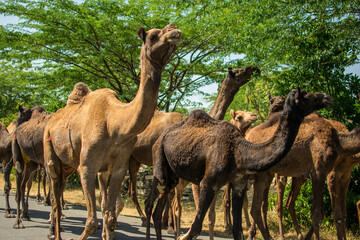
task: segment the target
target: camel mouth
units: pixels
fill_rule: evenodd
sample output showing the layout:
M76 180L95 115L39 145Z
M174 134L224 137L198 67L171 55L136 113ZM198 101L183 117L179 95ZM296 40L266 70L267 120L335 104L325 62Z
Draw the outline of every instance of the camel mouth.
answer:
M182 33L180 30L176 29L177 30L173 30L168 34L167 38L167 42L175 45L181 43L181 38L180 40Z
M331 107L334 103L333 99L329 96L328 96L324 98L323 102L326 107Z

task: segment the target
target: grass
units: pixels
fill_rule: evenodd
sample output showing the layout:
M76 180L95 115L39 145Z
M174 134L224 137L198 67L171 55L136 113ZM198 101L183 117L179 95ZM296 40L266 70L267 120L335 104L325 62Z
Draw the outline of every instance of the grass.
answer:
M191 201L183 202L182 224L182 228L189 228L195 216L195 206ZM85 206L85 200L81 189L66 189L64 193L64 200L68 203ZM220 193L217 200L216 213L216 218L215 231L217 236L226 236L224 229L224 217ZM276 213L277 212L269 210L268 215L268 224L271 235L275 238L279 238L279 234ZM121 213L122 215L139 217L135 207L130 198L126 196L124 200L125 205L124 209ZM321 239L336 239L336 229L334 225L326 228L323 226L320 233ZM293 228L287 229L285 227L284 231L286 232L285 237L287 239L292 239L297 240L296 232ZM360 239L360 235L347 231L346 236L350 240ZM37 183L34 183L29 195L35 196L37 193ZM0 174L0 188L4 189L4 179L3 174ZM203 231L208 232L208 222L206 217L203 226ZM11 191L15 192L15 178L12 174L11 178L13 190ZM245 238L249 235L244 223L243 223ZM257 239L263 239L260 232L257 229ZM143 210L144 208L144 198L139 197ZM98 188L96 191L96 195L98 198L100 194ZM304 236L306 233L307 229L303 228L302 232ZM250 202L251 190L248 194ZM99 208L99 201L97 201L98 206Z

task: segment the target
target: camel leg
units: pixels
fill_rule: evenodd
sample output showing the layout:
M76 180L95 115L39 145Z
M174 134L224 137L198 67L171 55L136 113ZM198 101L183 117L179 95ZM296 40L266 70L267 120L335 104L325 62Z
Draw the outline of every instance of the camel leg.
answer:
M213 199L209 208L208 214L208 218L209 224L208 222L209 232L209 238L210 240L214 240L214 231L216 219L216 205L217 197L219 193L219 189L215 194Z
M51 192L50 188L51 190L50 184L48 189L46 192L46 183L47 179L49 179L49 177L48 177L46 172L44 169L43 180L44 195L44 199L43 203L46 207L47 206L51 205L51 201L50 197L51 195L50 190Z
M233 226L233 238L236 240L240 240L244 239L243 231L242 226L242 207L245 195L247 189L246 184L247 186L247 182L246 178L245 178L238 181L236 183L232 183L232 206Z
M266 227L266 223L263 222L264 218L266 218L262 213L267 207L267 196L268 190L271 184L272 178L273 180L273 175L268 173L269 172L262 172L264 173L260 173L256 174L256 179L254 183L254 192L252 205L250 213L254 220L254 223L249 232L249 239L254 239L255 237L255 224L257 225L261 232L265 240L266 239L271 239L271 237L269 231Z
M115 161L117 164L113 166L113 170L111 174L108 189L108 199L104 217L103 219L104 225L102 235L103 239L110 240L114 239L114 233L117 223L117 215L124 205L121 199L119 200L121 188L121 185L128 170L128 160L130 156L132 148L130 148L128 152L122 152L121 158ZM95 185L92 185L92 190L94 194L91 200L93 205L92 205L95 214L96 214ZM94 215L94 216L96 220L96 215Z
M37 173L36 177L38 184L38 189L37 194L35 200L37 202L41 202L41 188L42 172L41 174L42 170L42 166L39 164L37 169Z
M161 222L162 222L162 227L163 229L167 229L167 233L172 234L174 234L175 233L174 228L174 222L172 210L171 205L172 207L172 202L175 196L175 191L171 191L169 194L167 203L166 203L164 211Z
M35 172L35 171L38 167L38 164L35 163L31 161L32 162L27 163L25 169L26 167L25 175L23 179L22 188L22 193L24 197L22 199L22 211L21 218L26 221L30 221L31 220L29 215L28 208L28 204L29 196L32 185L33 176ZM27 189L26 198L25 197L25 185Z
M168 194L169 190L167 189L165 189L163 194L160 195L159 199L154 211L153 216L154 225L157 237L158 240L160 240L159 236L161 236L162 224L161 222L163 211L168 200Z
M287 199L285 205L289 212L293 222L295 230L296 230L297 234L299 240L302 240L303 238L296 216L295 207L295 202L300 192L302 186L306 181L306 179L304 178L297 178L293 177L292 180L291 188Z
M232 224L230 211L231 207L230 206L231 202L230 198L231 186L229 182L225 187L224 192L222 197L224 213L224 220L225 232L230 236L232 233Z
M252 227L251 226L251 225L248 209L248 200L247 191L245 191L243 205L243 211L245 219L247 229L248 228Z
M146 226L146 239L149 240L150 240L150 222L154 203L159 195L159 192L157 186L159 185L159 181L154 177L153 182L150 193L149 195L145 201L145 207L146 221L147 219ZM161 234L160 237L161 239Z
M318 176L314 175L312 179L313 187L312 185L313 192L312 190L313 195L312 214L312 225L305 237L306 240L310 240L313 232L315 236L314 237L315 240L319 240L319 231L322 219L324 214L323 207L323 190L325 182L325 176Z
M360 226L360 199L356 204L358 214L359 224L359 228Z
M174 198L172 202L172 213L174 220L174 226L175 238L177 238L180 236L181 232L181 219L182 209L181 200L183 193L184 189L188 183L188 182L182 179L179 182L178 186L177 184L174 190ZM196 206L196 202L195 200L195 204ZM195 195L197 194L192 194ZM195 196L194 199L196 198Z
M279 227L279 231L280 237L282 240L285 239L283 229L282 219L283 217L283 200L285 189L287 178L286 176L281 176L277 174L275 174L275 175L277 190L276 209Z
M216 218L216 211L215 211L217 196L219 192L216 192L215 195L214 199L213 199L209 208L208 217L209 235L209 239L212 240L214 239L214 230ZM199 185L196 184L192 184L192 188L193 192L194 200L196 207L197 209L199 204L199 200L200 190Z
M215 195L215 192L219 189L214 189L209 182L208 178L205 178L201 181L200 186L200 193L199 202L195 218L188 232L183 236L177 239L179 240L196 239L196 238L200 233L202 229L202 224L206 213Z
M84 230L79 238L80 239L86 239L97 230L98 224L96 213L95 192L95 184L96 172L91 172L88 168L88 167L80 165L79 168L80 176L85 199L86 203L87 209L88 214ZM58 202L60 203L56 202L56 205L61 204L60 199L61 195L56 197L56 201L60 201ZM54 188L54 192L55 194L55 190Z
M12 159L10 159L10 161L5 164L4 173L4 179L5 183L4 187L5 199L6 204L5 211L5 218L12 218L16 216L12 213L12 211L9 202L9 197L11 188L10 175L12 169L13 163Z
M146 218L142 210L138 201L137 194L137 174L141 165L141 164L134 159L135 158L130 157L129 166L129 174L130 178L129 187L129 195L131 198L136 207L138 213L142 221L142 226L145 226L146 222Z
M342 240L346 239L345 227L346 213L346 201L347 191L350 183L351 177L351 173L353 169L354 165L344 167L341 163L334 170L328 174L327 179L328 187L331 199L333 218L335 222L337 230L337 238Z

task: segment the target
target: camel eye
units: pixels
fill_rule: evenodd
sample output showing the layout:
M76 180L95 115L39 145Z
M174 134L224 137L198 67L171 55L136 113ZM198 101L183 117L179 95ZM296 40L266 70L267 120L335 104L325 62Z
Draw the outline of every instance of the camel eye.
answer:
M241 121L243 119L242 116L237 117L238 120Z
M150 36L149 37L151 41L152 41L156 40L157 36L156 35L152 35Z

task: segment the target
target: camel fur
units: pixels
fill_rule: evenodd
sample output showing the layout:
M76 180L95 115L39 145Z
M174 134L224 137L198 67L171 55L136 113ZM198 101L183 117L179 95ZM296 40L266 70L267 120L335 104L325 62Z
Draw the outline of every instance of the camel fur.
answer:
M204 217L217 191L228 182L236 183L232 198L233 220L233 233L234 239L243 239L241 223L241 208L249 174L253 174L259 171L265 171L279 162L291 148L297 134L300 125L304 117L314 111L332 104L331 98L324 93L311 93L298 89L290 92L287 97L285 106L278 129L271 140L260 144L254 144L245 140L237 127L230 123L213 119L201 110L194 111L184 121L165 130L153 147L154 169L154 176L152 190L146 201L147 230L146 239L150 239L150 217L153 217L157 238L161 240L161 215L166 202L168 193L175 187L178 182L179 177L196 184L200 184L200 191L199 202L195 219L189 231L179 239L194 239L200 234ZM153 204L160 194L157 206L152 214Z

